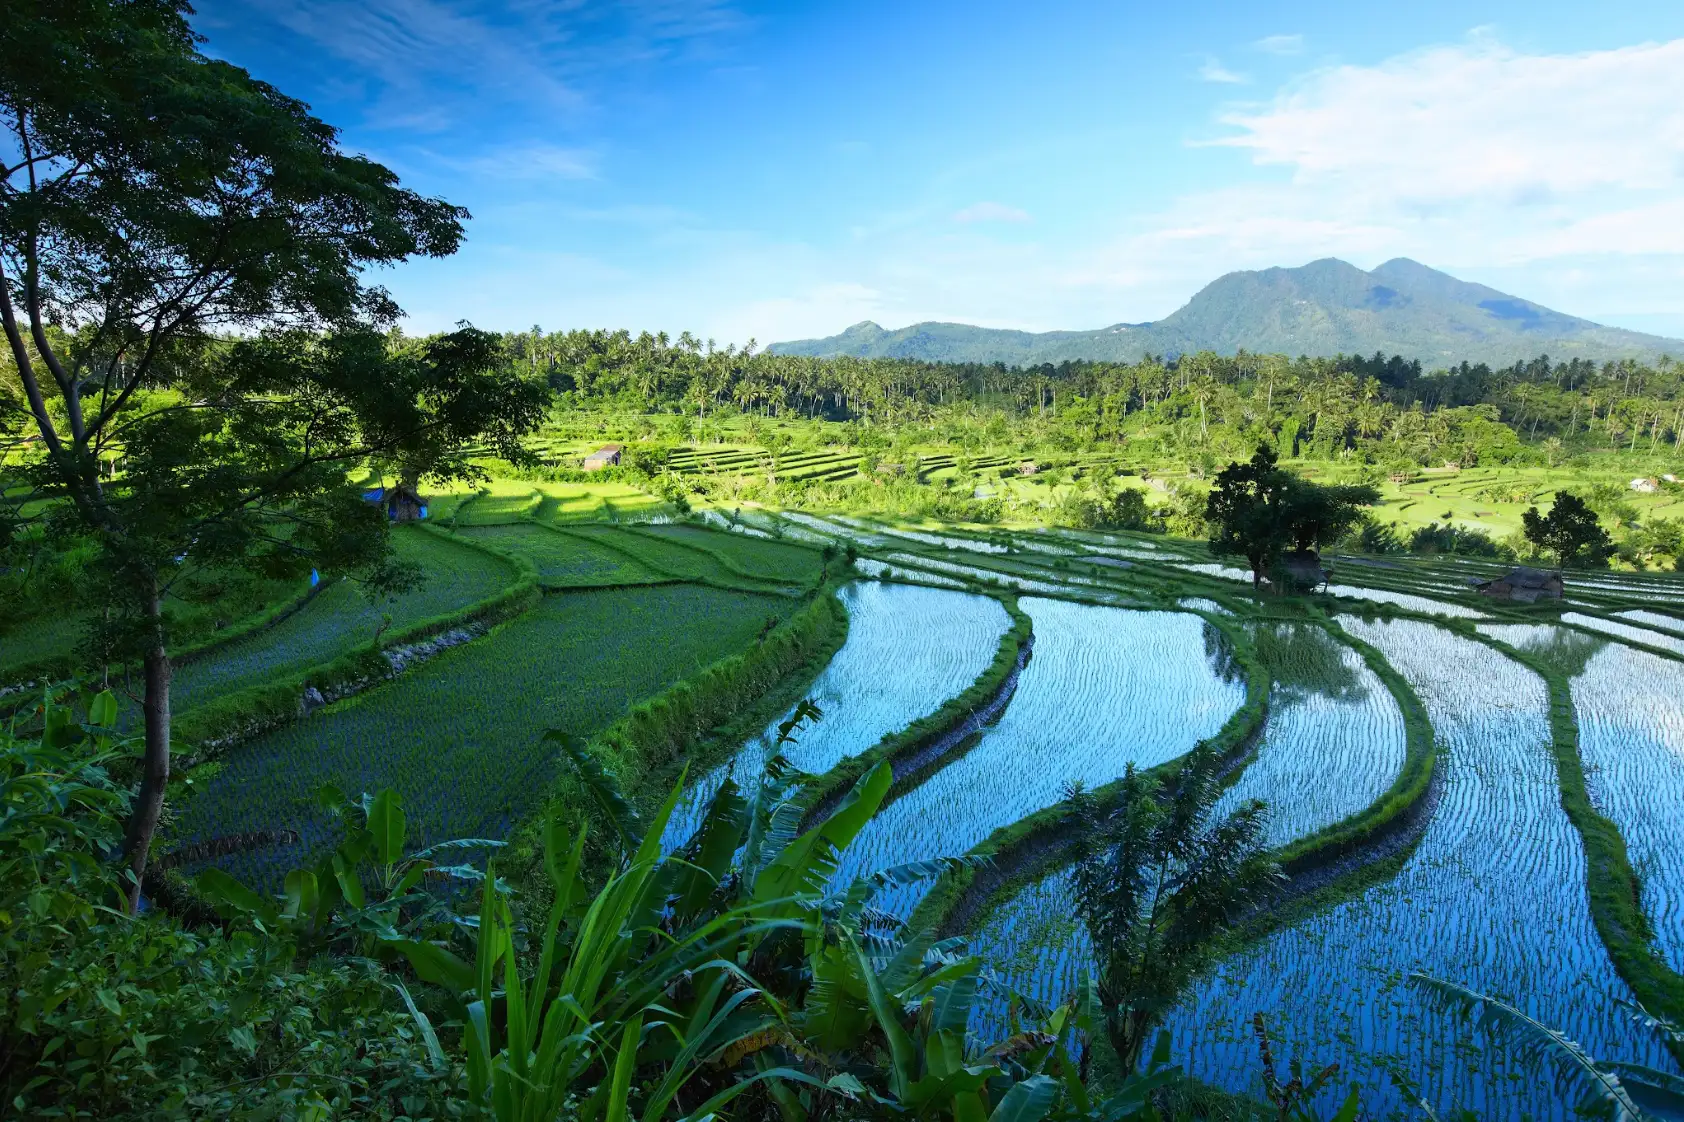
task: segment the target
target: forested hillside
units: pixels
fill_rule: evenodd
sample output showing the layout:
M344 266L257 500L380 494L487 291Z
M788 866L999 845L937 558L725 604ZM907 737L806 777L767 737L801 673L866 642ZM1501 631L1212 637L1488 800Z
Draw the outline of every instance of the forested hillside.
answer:
M536 330L506 337L511 353L576 403L683 415L691 437L705 438L710 420L734 414L856 422L864 432L914 424L965 447L1025 438L1065 449L1128 443L1134 452L1184 458L1243 451L1266 439L1290 456L1401 465L1534 463L1553 467L1575 456L1676 452L1684 435L1684 365L1666 357L1651 362L1535 359L1497 368L1467 361L1436 369L1397 356L1293 358L1242 351L1231 357L1203 351L1177 359L1130 362L1075 361L1018 368L992 364L802 356L714 347L691 338L600 332L543 333Z
M1598 361L1684 354L1684 341L1604 326L1477 284L1469 283L1405 258L1393 259L1368 272L1329 257L1300 267L1231 272L1206 285L1178 310L1156 323L1118 323L1097 330L1033 333L927 321L889 332L867 320L833 337L772 344L774 352L816 356L893 357L933 361L1039 363L1081 360L1137 361L1150 355L1179 355L1208 350L1231 356L1245 351L1328 357L1349 353L1400 353L1435 365L1463 361L1505 365L1543 353Z

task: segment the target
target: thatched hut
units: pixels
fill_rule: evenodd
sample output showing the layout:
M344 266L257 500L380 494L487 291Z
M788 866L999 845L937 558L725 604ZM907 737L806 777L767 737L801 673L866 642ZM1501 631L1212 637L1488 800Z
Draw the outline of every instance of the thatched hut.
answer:
M1563 596L1564 584L1561 571L1547 571L1518 565L1506 575L1476 584L1476 588L1482 595L1523 603L1533 603L1540 599L1560 600Z
M1331 575L1331 570L1324 568L1321 564L1318 552L1314 550L1295 550L1282 555L1279 570L1285 583L1291 587L1312 590L1327 583Z

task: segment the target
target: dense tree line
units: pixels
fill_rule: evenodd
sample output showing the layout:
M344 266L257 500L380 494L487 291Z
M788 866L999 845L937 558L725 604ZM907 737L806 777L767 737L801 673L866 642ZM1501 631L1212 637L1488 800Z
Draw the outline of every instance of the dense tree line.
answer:
M1314 358L1208 352L1129 363L1079 361L1017 369L1000 364L942 364L900 359L815 358L716 345L692 337L588 331L547 334L537 328L504 336L511 356L578 402L684 414L701 421L725 412L857 422L877 426L923 423L959 445L980 445L1006 436L1005 425L1027 425L1038 437L1073 447L1114 442L1148 433L1170 454L1235 453L1268 438L1287 454L1328 460L1360 452L1374 459L1436 463L1508 462L1522 455L1552 463L1578 451L1676 452L1684 435L1684 366L1664 358L1657 363L1530 360L1502 368L1466 363L1434 370L1400 356Z

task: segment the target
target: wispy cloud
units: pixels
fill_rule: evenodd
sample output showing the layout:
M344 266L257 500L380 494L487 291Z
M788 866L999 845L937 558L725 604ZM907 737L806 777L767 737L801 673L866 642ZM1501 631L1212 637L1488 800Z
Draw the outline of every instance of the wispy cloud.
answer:
M597 178L597 158L594 152L584 149L544 144L532 144L504 150L498 150L466 160L444 160L449 165L482 177L522 180L547 179L586 180Z
M1228 84L1242 84L1250 80L1245 76L1227 68L1214 56L1208 56L1198 70L1198 76L1203 80L1208 82Z
M997 202L989 201L979 201L954 213L952 217L953 221L966 224L989 222L1026 223L1032 220L1031 216L1027 211Z
M489 3L485 0L226 0L210 22L266 23L304 38L328 57L343 61L351 78L374 88L369 123L382 127L415 129L420 121L442 126L483 116L489 103L514 106L573 117L597 103L594 88L637 64L707 53L718 40L747 28L750 22L725 0L570 0L562 3L534 0Z
M1269 54L1288 56L1300 54L1304 48L1304 37L1300 34L1276 34L1264 37L1252 43L1255 48Z

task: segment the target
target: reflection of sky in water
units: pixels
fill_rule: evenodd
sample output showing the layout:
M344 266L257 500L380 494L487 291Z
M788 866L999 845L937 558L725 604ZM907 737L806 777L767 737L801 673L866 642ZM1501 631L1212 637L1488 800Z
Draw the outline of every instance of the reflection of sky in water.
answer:
M1262 1009L1283 1042L1277 1053L1297 1052L1308 1063L1335 1063L1364 1084L1365 1106L1372 1112L1401 1111L1404 1103L1384 1070L1391 1065L1419 1083L1442 1117L1453 1107L1472 1108L1481 1118L1572 1117L1546 1080L1513 1064L1456 1021L1433 1014L1401 978L1414 968L1508 998L1606 1058L1669 1064L1656 1048L1640 1045L1611 998L1631 996L1616 976L1589 918L1582 844L1559 804L1543 681L1497 652L1419 621L1366 622L1342 616L1344 628L1376 647L1421 695L1441 746L1442 797L1423 839L1396 879L1268 939L1230 960L1186 1002L1171 1024L1193 1074L1240 1090L1256 1080L1255 1044L1245 1021Z
M1580 754L1592 803L1618 826L1641 884L1644 907L1655 928L1658 946L1674 970L1684 970L1684 664L1622 645L1559 628L1540 626L1485 627L1491 635L1550 662L1553 667L1568 675L1579 728Z
M786 755L801 769L818 775L846 758L871 748L884 737L937 710L944 702L967 689L992 662L1011 618L994 598L943 590L857 581L840 592L849 616L849 631L843 646L807 692L825 713L823 719L797 733L798 744L786 746ZM787 712L739 751L732 760L699 779L676 807L663 841L670 850L685 841L704 817L708 803L732 768L739 786L758 774Z
M1684 637L1663 634L1653 630L1582 614L1569 612L1562 615L1562 621L1650 646L1684 654Z
M913 860L962 854L998 828L1061 800L1070 781L1096 786L1120 777L1130 761L1148 767L1185 753L1197 740L1214 735L1244 699L1243 681L1222 679L1212 665L1227 666L1228 652L1218 633L1198 617L1186 613L1142 612L1025 598L1019 604L1033 619L1035 642L1033 655L1003 716L969 751L881 810L845 854L839 880ZM884 909L907 915L928 885L917 885L882 893L877 902Z
M1308 1066L1339 1062L1341 1092L1353 1078L1363 1084L1364 1108L1377 1117L1417 1117L1387 1074L1393 1070L1418 1085L1443 1118L1453 1106L1470 1108L1483 1118L1573 1118L1543 1076L1515 1066L1470 1030L1430 1012L1402 979L1415 968L1511 999L1604 1057L1667 1066L1672 1062L1632 1031L1611 998L1631 996L1614 973L1589 918L1580 839L1561 809L1548 742L1547 699L1542 681L1496 652L1418 621L1368 623L1342 617L1346 630L1377 647L1422 696L1441 744L1442 800L1418 848L1397 877L1231 957L1169 1019L1177 1058L1194 1076L1232 1090L1259 1091L1256 1045L1248 1021L1262 1010L1277 1041L1278 1063L1296 1053ZM1074 930L1067 880L1057 876L1035 887L992 918L978 942L1021 970L1029 995L1056 1001L1088 958L1084 933ZM1331 1112L1342 1095L1330 1093L1319 1106Z
M1340 821L1370 805L1398 777L1407 745L1402 715L1389 691L1353 650L1313 624L1260 625L1253 632L1260 657L1274 682L1268 721L1256 758L1217 804L1216 813L1223 814L1254 797L1269 804L1267 844L1280 845Z

